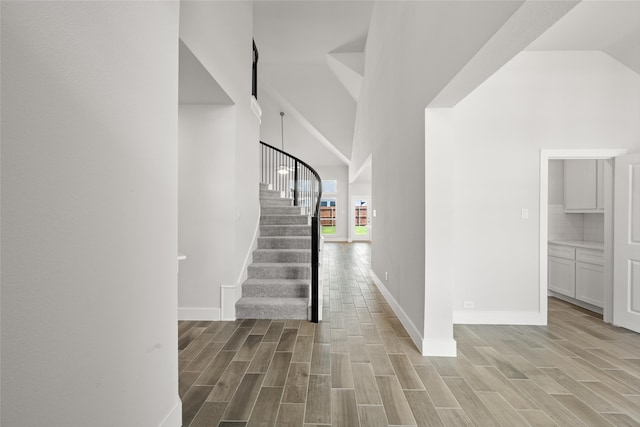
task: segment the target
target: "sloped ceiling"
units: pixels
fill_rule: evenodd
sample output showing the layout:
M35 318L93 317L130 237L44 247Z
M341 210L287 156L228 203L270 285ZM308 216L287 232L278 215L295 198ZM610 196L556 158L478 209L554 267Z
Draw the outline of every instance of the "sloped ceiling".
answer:
M640 1L583 1L570 12L530 45L527 50L541 51L576 50L599 50L608 54L640 74Z
M324 63L326 54L351 42L361 43L368 31L374 1L258 1L254 3L254 36L260 52L260 61L265 63L278 62L307 62Z
M309 157L317 157L324 164L348 164L351 159L358 102L367 72L364 68L366 44L374 1L258 1L254 1L254 37L260 53L259 78L269 89L270 102L277 104L272 113L277 115L282 109L292 123L292 138L299 137L307 141L298 148L307 147ZM554 2L514 1L514 8L521 8L469 62L449 83L439 98L443 105L453 103L473 89L502 65L487 60L508 48L510 53L501 55L502 64L533 40L527 50L601 50L640 73L640 1L587 1L559 0ZM324 147L315 151L311 147L312 141ZM519 45L512 43L514 37L520 37Z
M358 100L364 77L364 52L335 52L327 54L327 62L330 68L355 101Z
M334 152L319 140L318 135L305 123L303 118L299 116L281 99L277 99L273 96L273 92L262 85L258 94L262 111L261 124L261 139L265 142L278 148L282 148L284 142L284 149L293 155L312 164L312 166L332 166L338 164L347 164L339 160ZM287 112L281 121L280 112Z
M182 40L179 40L179 104L233 104L232 100L213 77Z
M260 54L259 73L260 79L273 92L271 98L282 100L284 112L290 120L294 120L333 155L333 162L325 165L345 165L351 157L357 98L362 82L364 63L364 48L373 5L373 1L305 1L301 2L283 1L254 2L254 37Z

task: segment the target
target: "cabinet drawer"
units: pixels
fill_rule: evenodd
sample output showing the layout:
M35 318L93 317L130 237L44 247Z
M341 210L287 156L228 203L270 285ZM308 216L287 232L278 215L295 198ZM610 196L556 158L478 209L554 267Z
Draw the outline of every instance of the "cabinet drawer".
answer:
M576 248L575 259L578 261L604 266L604 251L594 249L580 248Z
M569 246L549 244L548 249L548 256L563 258L572 260L575 259L575 248Z

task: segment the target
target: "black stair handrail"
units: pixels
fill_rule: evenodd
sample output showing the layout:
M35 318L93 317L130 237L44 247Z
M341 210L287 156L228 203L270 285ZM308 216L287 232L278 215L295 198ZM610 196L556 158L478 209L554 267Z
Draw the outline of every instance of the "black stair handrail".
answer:
M311 321L317 323L319 319L319 280L320 218L319 214L322 194L322 181L319 174L310 165L296 157L282 150L260 140L261 148L261 182L271 184L273 190L284 192L286 197L292 198L295 206L299 206L311 219L311 304L312 308Z

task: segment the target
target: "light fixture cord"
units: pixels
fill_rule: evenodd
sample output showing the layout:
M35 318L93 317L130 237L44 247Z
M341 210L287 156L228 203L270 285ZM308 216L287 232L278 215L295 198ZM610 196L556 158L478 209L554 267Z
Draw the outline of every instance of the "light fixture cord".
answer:
M284 152L284 135L283 122L284 112L280 112L281 120L281 148Z

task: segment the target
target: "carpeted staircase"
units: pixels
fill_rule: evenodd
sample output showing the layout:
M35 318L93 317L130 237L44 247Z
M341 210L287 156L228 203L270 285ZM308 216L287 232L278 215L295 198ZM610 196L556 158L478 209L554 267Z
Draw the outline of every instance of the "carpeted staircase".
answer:
M252 262L248 267L248 278L242 285L242 296L236 304L236 319L308 319L309 294L311 271L311 228L308 215L301 215L301 208L293 206L293 199L282 197L282 192L270 190L267 184L260 184L260 204L261 208L260 227L257 250L254 251Z

